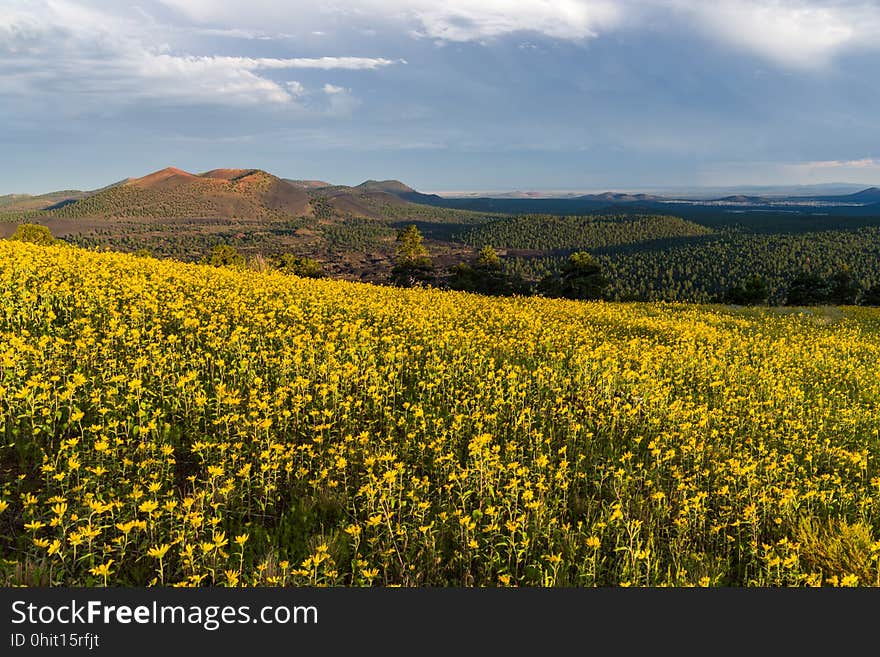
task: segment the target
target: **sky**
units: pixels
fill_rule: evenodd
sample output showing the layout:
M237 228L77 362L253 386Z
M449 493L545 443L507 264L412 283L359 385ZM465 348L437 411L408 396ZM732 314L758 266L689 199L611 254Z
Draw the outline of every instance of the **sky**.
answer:
M214 168L261 168L282 177L355 184L366 179L399 179L422 191L651 189L682 186L786 185L843 182L880 186L880 2L873 0L328 0L0 0L0 194L96 188L172 165L195 173Z

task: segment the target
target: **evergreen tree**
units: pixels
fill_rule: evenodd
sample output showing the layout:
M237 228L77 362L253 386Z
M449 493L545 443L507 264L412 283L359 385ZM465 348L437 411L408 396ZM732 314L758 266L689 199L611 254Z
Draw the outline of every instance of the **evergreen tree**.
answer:
M720 298L721 303L740 305L758 305L767 303L770 292L769 283L765 278L759 275L751 275L743 284L734 286L728 289Z
M603 298L604 292L608 285L608 281L603 274L600 266L588 252L581 251L572 254L559 272L543 279L539 285L539 289L544 295L552 297L559 297L578 300L593 300Z
M829 288L828 303L835 305L855 305L858 298L861 293L861 286L853 277L848 269L843 269L833 274L829 282Z
M786 297L785 305L792 306L802 306L823 304L828 302L830 295L830 291L828 282L817 274L804 272L799 274L790 282Z
M289 253L285 253L278 259L278 268L283 272L304 278L324 278L326 275L320 262L312 258L296 256Z
M516 294L528 294L528 286L520 277L508 274L504 269L502 262L495 249L490 246L484 246L473 264L461 263L453 268L450 283L452 289L494 296L510 296Z
M484 246L479 253L476 263L476 267L488 271L500 271L502 268L502 264L496 250L490 246Z
M876 284L864 291L860 301L861 305L868 306L880 306L880 284Z
M399 232L397 236L397 254L396 263L392 271L392 282L396 285L404 287L410 287L432 283L434 276L434 268L428 250L423 244L423 237L416 225L412 224L405 229Z

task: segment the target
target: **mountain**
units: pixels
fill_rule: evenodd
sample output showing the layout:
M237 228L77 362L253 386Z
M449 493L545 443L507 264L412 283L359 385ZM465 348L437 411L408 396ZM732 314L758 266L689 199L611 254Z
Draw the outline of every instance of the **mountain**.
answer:
M264 171L257 169L215 169L197 175L171 166L138 178L131 178L104 189L64 207L56 209L53 214L65 217L109 218L114 217L263 219L308 214L310 210L308 193Z
M354 189L364 192L383 192L398 195L412 193L416 191L398 180L387 180L381 181L371 180L367 180L356 186Z
M855 193L845 194L835 194L800 196L771 196L735 195L703 201L692 201L697 203L704 202L708 204L737 204L758 206L769 205L853 205L867 205L880 202L880 188L872 187Z
M437 201L442 201L441 197L431 194L422 194L398 180L367 180L355 186L335 185L314 188L309 190L313 202L319 199L324 200L339 213L373 217L382 216L381 207L386 206L405 206L410 203L435 205Z
M790 185L748 185L717 187L675 187L648 189L642 191L669 199L710 200L730 196L753 196L767 199L772 198L814 197L850 194L861 190L862 186L849 183L824 183L820 184Z
M757 196L741 195L732 195L717 199L713 199L713 201L731 203L757 205L763 205L769 203L771 199ZM778 202L785 199L773 199Z
M325 201L338 213L372 217L381 215L380 207L385 206L400 206L408 203L400 196L413 190L399 181L378 181L368 180L356 186L335 185L311 190L311 195L313 202L319 199Z
M58 192L37 197L14 195L0 197L0 213L25 212L46 212L46 217L107 219L118 218L192 219L240 219L258 221L266 219L315 215L326 220L332 215L357 216L375 218L384 217L389 206L405 207L411 203L436 204L440 196L422 194L398 180L368 180L356 186L334 185L325 181L302 179L282 179L259 169L220 168L200 173L192 173L176 167L167 167L140 177L124 179L100 189L87 192L74 191Z
M333 185L328 182L316 180L309 180L287 179L283 179L283 181L295 187L308 190L320 189L321 188L331 187Z
M645 194L636 194L624 193L606 192L601 194L591 194L575 197L578 199L589 201L616 203L627 203L650 202L663 200L663 197Z
M0 212L5 213L37 211L49 210L69 204L87 196L91 193L78 190L64 190L40 195L14 194L0 196Z
M442 197L432 194L422 194L409 186L397 180L386 180L380 181L372 180L368 180L352 188L361 193L366 193L373 194L380 193L394 196L402 200L417 203L424 203L434 201Z
M843 196L830 197L842 202L850 202L870 204L873 203L880 203L880 187L870 187L859 192Z
M838 191L846 192L854 188L842 183L787 187L792 192L813 192L802 196L786 196L776 194L787 189L782 187L742 188L739 193L710 196L695 189L692 194L617 192L592 193L576 195L571 193L551 195L542 192L472 193L446 193L442 196L413 193L401 193L399 197L418 203L460 210L513 214L583 215L606 212L639 211L659 213L709 211L719 207L755 208L765 212L769 209L782 208L787 212L815 213L820 212L847 215L869 216L880 212L880 188L873 187L853 193L833 193ZM767 194L750 194L746 191L766 190ZM736 188L726 188L729 193Z
M199 173L168 167L137 178L127 178L95 191L68 190L39 196L9 195L0 197L0 213L45 213L46 217L107 219L119 218L263 220L313 215L323 221L336 217L356 216L371 218L387 217L389 211L399 214L412 204L482 212L521 214L588 214L600 212L637 211L665 212L728 206L764 208L781 207L807 212L816 210L864 214L877 212L880 207L880 188L874 187L847 194L784 196L738 193L720 197L703 198L630 192L574 193L549 198L538 192L516 192L498 196L443 196L421 193L398 180L367 180L355 186L335 185L321 180L299 179L282 179L259 169L221 168ZM828 185L817 190L846 189L843 185Z
M492 198L511 199L533 199L556 198L570 198L579 196L581 194L570 192L548 191L532 191L514 190L516 191L494 193L490 195ZM486 196L486 194L464 194L464 196L472 196L477 197L482 196Z
M716 200L728 196L751 196L765 199L840 196L862 191L863 186L850 183L822 183L824 184L794 185L736 186L728 187L686 187L646 188L636 191L617 193L623 196L646 196L658 199ZM439 193L442 198L527 199L563 199L582 198L593 199L614 197L615 192L601 192L596 190L552 189L536 189L530 190L498 191L448 191Z
M187 184L198 179L198 176L174 167L169 167L147 175L141 178L131 179L122 184L145 189L167 189L175 186Z

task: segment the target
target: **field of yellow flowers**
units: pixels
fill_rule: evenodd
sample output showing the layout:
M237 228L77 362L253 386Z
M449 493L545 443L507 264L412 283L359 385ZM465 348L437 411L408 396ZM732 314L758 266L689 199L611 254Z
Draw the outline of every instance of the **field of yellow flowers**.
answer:
M155 585L654 586L879 585L880 577L880 312L866 309L748 310L686 305L583 303L535 298L496 299L434 290L407 290L224 269L76 249L0 241L0 581L7 585Z

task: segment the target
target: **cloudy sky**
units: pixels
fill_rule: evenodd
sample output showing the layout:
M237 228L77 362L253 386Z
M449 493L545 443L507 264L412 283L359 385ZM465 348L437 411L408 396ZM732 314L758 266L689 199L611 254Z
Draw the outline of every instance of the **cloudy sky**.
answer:
M368 178L397 178L425 191L528 189L628 189L672 186L852 182L880 185L880 1L871 0L395 0L0 0L0 194L72 188L89 189L172 165L196 172L219 167L260 167L278 175L352 184Z

